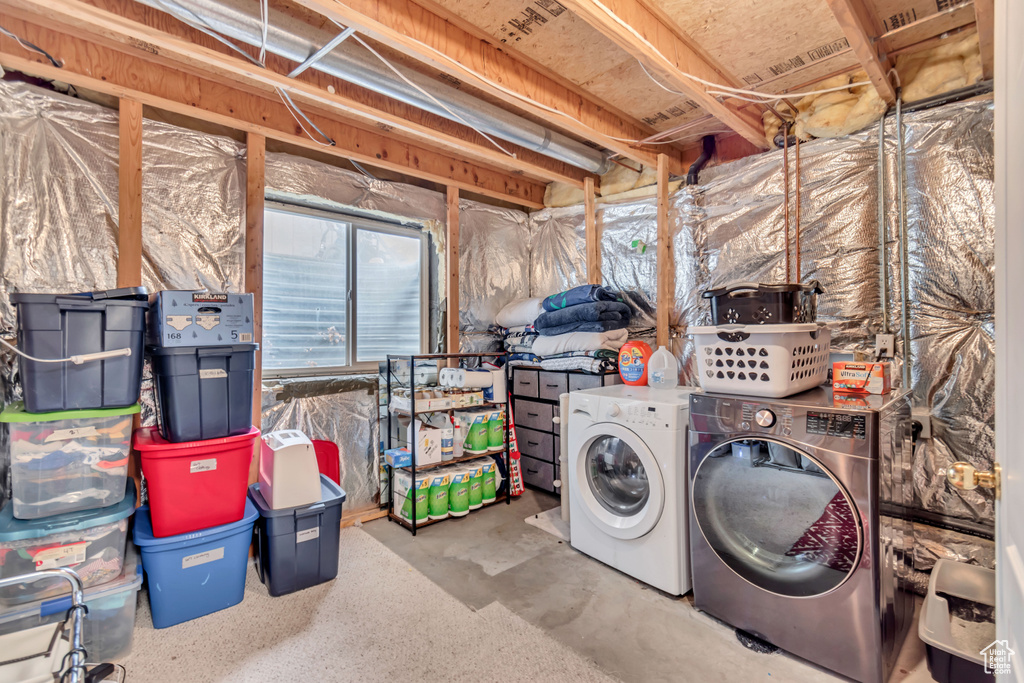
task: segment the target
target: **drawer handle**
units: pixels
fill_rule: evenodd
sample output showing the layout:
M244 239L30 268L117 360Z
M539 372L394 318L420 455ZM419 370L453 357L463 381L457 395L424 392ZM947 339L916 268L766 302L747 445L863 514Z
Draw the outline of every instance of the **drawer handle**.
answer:
M557 388L561 385L557 384L546 384L546 387L551 388Z
M539 446L539 442L527 441L528 445L533 446Z
M531 413L529 412L527 413L528 417L539 417L539 414L535 413Z
M539 470L534 470L527 468L527 473L532 474L538 474L539 472Z

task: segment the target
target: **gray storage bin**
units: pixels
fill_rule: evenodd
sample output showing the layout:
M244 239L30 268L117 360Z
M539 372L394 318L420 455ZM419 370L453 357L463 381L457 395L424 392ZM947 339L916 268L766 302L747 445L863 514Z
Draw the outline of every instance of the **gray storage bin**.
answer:
M951 612L948 596L990 607L995 606L995 571L986 568L941 559L936 562L930 577L928 593L922 608L919 625L919 636L926 646L929 671L937 683L984 683L995 680L994 675L985 673L985 661L982 652L990 645L995 645L995 625L991 622L991 629L976 625L980 622L958 620Z
M519 428L517 431L517 441L521 454L545 461L553 462L555 456L554 443L554 437L551 433L543 432L527 428Z
M273 510L260 493L260 483L250 485L248 495L261 514L254 531L255 547L254 552L258 574L272 596L277 597L333 580L338 574L339 559L340 525L346 492L325 475L321 474L321 499L316 504Z
M139 400L143 359L146 313L149 306L143 288L68 295L19 293L10 295L11 300L17 307L17 346L23 353L41 359L60 359L128 348L131 355L84 362L80 366L73 363L40 363L18 356L26 410L32 413L125 407L135 404Z
M526 370L515 368L513 371L513 383L512 392L514 395L538 398L539 392L538 370Z
M517 399L514 403L514 420L517 428L522 427L550 432L553 430L553 406L549 404Z
M539 398L550 400L558 400L560 395L567 392L568 388L568 381L566 373L562 372L539 372Z
M521 461L524 482L530 485L550 492L554 491L553 481L554 479L554 465L549 462L545 462L526 456L522 456Z
M256 344L241 344L221 347L149 347L155 381L160 432L164 439L176 443L224 438L247 433L252 428L252 401Z

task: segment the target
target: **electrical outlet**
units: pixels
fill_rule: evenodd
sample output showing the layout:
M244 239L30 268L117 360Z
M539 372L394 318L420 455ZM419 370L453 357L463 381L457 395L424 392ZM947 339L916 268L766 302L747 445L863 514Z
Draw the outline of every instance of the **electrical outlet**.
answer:
M931 416L930 409L926 407L914 407L912 410L912 419L921 425L921 430L917 439L930 439L932 435L931 432Z
M876 356L882 358L887 357L891 358L895 356L895 334L878 334L876 337L876 344L875 346Z

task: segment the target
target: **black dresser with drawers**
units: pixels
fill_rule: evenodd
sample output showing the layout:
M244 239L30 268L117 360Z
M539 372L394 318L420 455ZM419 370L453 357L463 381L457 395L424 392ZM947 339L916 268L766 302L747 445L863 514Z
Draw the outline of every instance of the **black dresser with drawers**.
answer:
M523 478L526 485L557 494L561 489L553 484L561 479L559 459L560 447L560 426L554 423L553 419L559 416L559 396L565 393L621 383L619 375L615 372L603 375L597 375L575 371L549 371L528 367L513 367L512 374L513 416L520 453Z

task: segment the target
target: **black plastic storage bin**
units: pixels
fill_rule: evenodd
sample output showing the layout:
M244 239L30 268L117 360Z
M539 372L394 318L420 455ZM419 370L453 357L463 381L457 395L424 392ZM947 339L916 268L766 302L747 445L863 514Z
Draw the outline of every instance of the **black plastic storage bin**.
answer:
M340 528L345 491L325 475L321 474L321 500L317 504L272 510L259 491L259 483L250 485L248 495L261 514L255 526L254 534L256 566L261 581L266 585L271 596L277 597L333 580L338 575Z
M214 347L148 347L156 384L159 426L163 437L170 442L185 442L223 438L246 433L252 428L252 405L256 343Z
M739 283L703 292L702 297L711 300L712 317L715 325L803 324L816 322L817 308L817 295L824 292L816 280L806 284L796 283L773 284Z
M11 295L11 300L17 307L17 346L23 353L41 359L60 359L128 348L132 355L89 361L77 365L71 362L41 363L19 356L20 372L26 410L31 413L127 407L139 401L142 372L146 313L149 305L144 287L78 294L43 294L21 293Z

